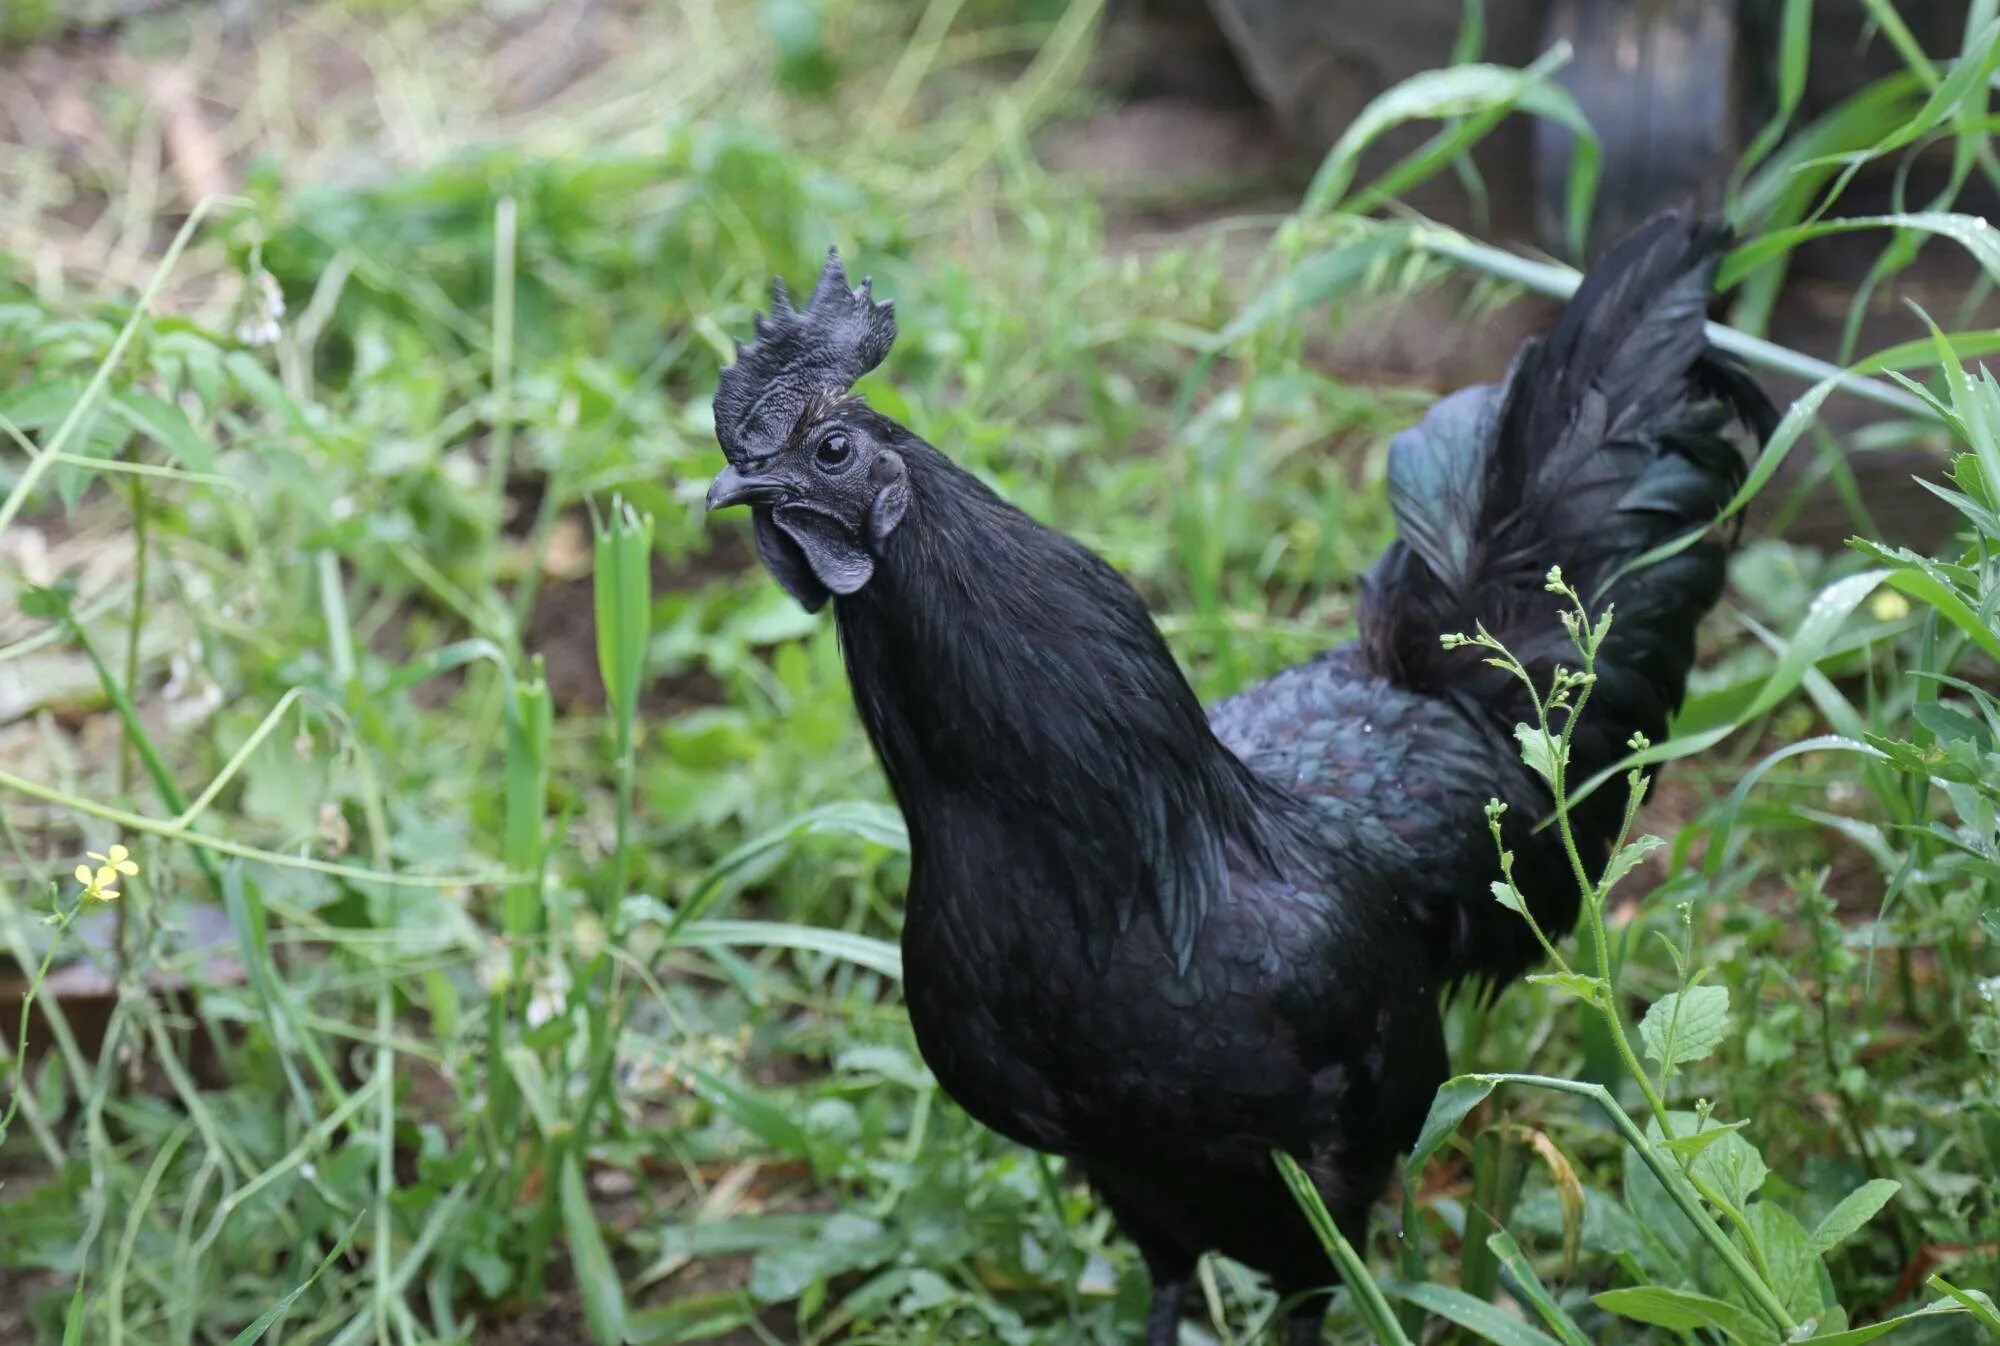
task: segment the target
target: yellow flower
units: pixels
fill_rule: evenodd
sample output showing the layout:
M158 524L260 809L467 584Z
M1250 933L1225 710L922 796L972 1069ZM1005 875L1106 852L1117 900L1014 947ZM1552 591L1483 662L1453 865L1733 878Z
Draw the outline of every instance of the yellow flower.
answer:
M85 899L107 902L116 900L120 894L112 885L122 876L136 876L140 871L139 866L131 860L129 851L123 845L113 844L106 853L88 852L87 858L100 862L94 872L89 865L79 865L74 872L75 880L83 886Z

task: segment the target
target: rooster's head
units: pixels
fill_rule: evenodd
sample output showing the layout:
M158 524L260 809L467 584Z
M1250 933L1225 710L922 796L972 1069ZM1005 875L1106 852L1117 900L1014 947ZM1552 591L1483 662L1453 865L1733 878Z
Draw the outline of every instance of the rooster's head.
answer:
M754 341L738 347L735 362L721 373L713 404L716 433L728 463L707 492L707 509L749 504L760 557L777 580L808 610L818 610L831 595L854 594L873 576L877 552L902 520L910 499L907 465L891 444L903 432L850 393L853 383L884 360L896 336L892 304L873 302L868 279L851 291L837 252L832 249L804 308L793 308L782 279L775 283L771 314L757 319Z

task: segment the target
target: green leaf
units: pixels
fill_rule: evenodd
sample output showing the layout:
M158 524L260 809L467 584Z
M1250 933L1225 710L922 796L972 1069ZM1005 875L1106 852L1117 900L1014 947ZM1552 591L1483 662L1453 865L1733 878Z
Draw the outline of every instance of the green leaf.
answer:
M1412 1182L1420 1175L1424 1165L1455 1131L1466 1115L1492 1092L1499 1081L1489 1076L1463 1075L1447 1080L1438 1090L1405 1166L1406 1175Z
M1544 973L1530 975L1526 980L1532 984L1547 985L1564 992L1592 1005L1601 1004L1607 988L1606 983L1598 977L1575 973Z
M1511 911L1525 916L1528 912L1524 897L1509 880L1493 880L1489 887L1495 900L1501 905Z
M1767 1282L1787 1311L1799 1318L1810 1317L1822 1308L1818 1280L1819 1258L1810 1248L1804 1228L1790 1212L1767 1199L1755 1202L1745 1210L1744 1233L1753 1240L1768 1270Z
M319 1263L305 1281L294 1287L277 1303L261 1314L232 1339L230 1346L252 1346L262 1338L271 1326L288 1311L293 1304L335 1261L344 1256L367 1211L356 1214L341 1238ZM71 1346L66 1333L64 1346Z
M1652 852L1665 844L1663 838L1648 834L1634 839L1621 848L1606 865L1601 884L1602 891L1608 893Z
M1968 1313L1968 1309L1948 1298L1942 1298L1914 1311L1862 1327L1827 1336L1811 1338L1812 1346L1859 1346L1879 1339L1919 1318Z
M669 936L735 890L743 875L760 862L767 861L809 836L845 834L902 854L908 854L908 834L901 815L891 806L856 801L832 804L811 809L738 846L709 867L677 914L668 931Z
M1634 768L1677 759L1707 750L1778 705L1798 687L1854 612L1889 575L1887 570L1874 570L1829 584L1816 598L1784 647L1780 659L1753 696L1731 694L1718 699L1691 697L1671 723L1673 737L1603 769L1571 793L1572 807L1611 780ZM1709 845L1709 873L1722 862L1722 847ZM1658 551L1672 551L1673 543Z
M1862 539L1854 539L1849 542L1855 549L1896 564L1898 568L1881 575L1881 580L1900 591L1927 604L1964 632L1990 656L2000 660L2000 629L1980 616L1958 591L1951 579L1937 563L1901 548L1890 548Z
M1768 1177L1768 1170L1755 1146L1741 1134L1741 1124L1720 1125L1711 1120L1705 1124L1697 1114L1687 1111L1672 1111L1668 1115L1676 1140L1664 1140L1656 1119L1649 1119L1644 1130L1653 1144L1691 1154L1690 1170L1693 1177L1739 1211L1746 1207Z
M810 1138L791 1110L692 1062L678 1064L677 1073L693 1093L771 1146L799 1158L812 1158Z
M1404 1301L1455 1324L1498 1346L1564 1346L1557 1339L1509 1315L1493 1304L1452 1287L1426 1282L1387 1281L1380 1285L1383 1295Z
M1691 1292L1650 1286L1607 1291L1591 1297L1593 1303L1609 1312L1638 1321L1685 1332L1706 1328L1719 1331L1743 1346L1765 1346L1778 1340L1775 1332L1747 1310L1727 1302Z
M1536 726L1520 723L1514 728L1523 761L1546 781L1553 785L1556 779L1558 758L1566 766L1568 757L1559 740Z
M2000 280L2000 233L1978 216L1941 212L1920 212L1825 219L1765 234L1735 250L1724 263L1717 280L1717 289L1728 290L1752 270L1779 256L1788 255L1806 242L1829 235L1884 228L1914 230L1949 239L1964 248L1988 275Z
M674 937L677 944L689 947L769 947L823 953L900 981L902 974L900 950L888 941L845 931L800 924L751 920L700 920L682 925Z
M1677 1134L1674 1138L1658 1142L1662 1147L1675 1154L1692 1159L1721 1138L1748 1125L1747 1120L1739 1120L1725 1125L1711 1125L1700 1131L1692 1134Z
M1768 1168L1754 1145L1737 1131L1726 1131L1719 1140L1702 1150L1692 1161L1693 1175L1741 1210L1762 1186L1768 1174Z
M1369 226L1364 232L1311 254L1288 269L1277 281L1263 291L1208 343L1211 350L1220 350L1250 334L1303 310L1312 308L1359 285L1379 262L1402 251L1407 245L1409 230L1401 226Z
M574 1154L566 1154L562 1165L559 1195L562 1219L578 1290L583 1299L592 1339L600 1346L617 1346L626 1339L626 1303L622 1285L603 1238L595 1213L590 1204L578 1160Z
M1638 1028L1648 1056L1669 1068L1708 1057L1722 1041L1729 1027L1729 996L1725 987L1697 986L1663 997L1650 1008Z
M1583 142L1594 145L1594 138L1572 99L1545 92L1556 88L1546 77L1568 59L1568 49L1559 47L1525 70L1480 63L1461 64L1412 76L1375 97L1352 121L1323 160L1305 194L1299 213L1309 217L1335 208L1347 194L1366 148L1394 127L1413 121L1471 117L1532 102L1533 110L1569 126Z
M1510 1288L1517 1298L1523 1299L1559 1336L1566 1346L1591 1346L1589 1338L1548 1291L1514 1238L1503 1228L1488 1236L1487 1245L1513 1282ZM1573 1249L1566 1249L1566 1265L1574 1259Z
M1808 1245L1815 1254L1823 1254L1853 1236L1887 1205L1900 1190L1900 1182L1886 1179L1873 1179L1863 1184L1844 1198L1822 1218L1809 1237Z
M67 1310L61 1346L83 1346L83 1336L85 1316L85 1302L84 1293L87 1276L79 1274L70 1304ZM276 1310L268 1316L275 1317ZM243 1341L239 1335L238 1342Z
M196 430L181 408L144 392L128 389L113 396L107 403L112 412L137 430L158 442L186 466L197 471L204 471L212 467L215 456L214 446Z

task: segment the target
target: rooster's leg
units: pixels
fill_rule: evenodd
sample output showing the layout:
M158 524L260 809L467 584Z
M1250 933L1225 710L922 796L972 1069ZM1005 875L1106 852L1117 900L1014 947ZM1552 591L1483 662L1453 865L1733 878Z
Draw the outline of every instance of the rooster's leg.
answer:
M1156 1279L1154 1286L1152 1300L1147 1319L1146 1346L1175 1346L1186 1288L1186 1279L1177 1277L1172 1279Z

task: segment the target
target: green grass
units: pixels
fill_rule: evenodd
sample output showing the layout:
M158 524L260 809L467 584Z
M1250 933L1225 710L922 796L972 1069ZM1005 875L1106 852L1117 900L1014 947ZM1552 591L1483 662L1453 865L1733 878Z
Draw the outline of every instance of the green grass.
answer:
M1082 1188L959 1114L921 1067L895 987L904 836L853 718L829 620L802 616L755 567L740 524L704 522L713 376L777 274L804 279L829 241L897 301L902 343L863 391L1033 511L1094 545L1140 584L1204 696L1226 695L1345 634L1358 575L1387 538L1381 454L1431 393L1343 383L1322 360L1329 337L1470 267L1469 320L1514 291L1565 281L1394 213L1392 200L1514 111L1574 120L1546 74L1464 65L1393 93L1334 151L1288 219L1224 221L1136 252L1101 205L1039 164L1035 132L1084 111L1097 5L824 0L614 9L608 62L523 95L562 36L503 4L322 2L209 64L217 143L248 167L241 197L195 203L158 157L162 123L128 82L98 87L82 139L25 135L0 156L0 936L43 1022L32 1059L0 1056L0 1282L36 1341L501 1342L536 1321L556 1339L1117 1342L1138 1330L1146 1288L1136 1257ZM1380 1285L1335 1303L1343 1340L1394 1312L1411 1340L1769 1340L1798 1322L1830 1334L1932 1306L1891 1340L1979 1340L2000 1275L2000 495L2000 391L1969 362L2000 343L1949 312L1938 342L1854 355L1965 521L1931 556L1865 543L1825 556L1753 532L1787 506L1762 469L1743 499L1753 526L1686 709L1630 767L1667 773L1633 828L1661 841L1623 876L1580 873L1593 915L1546 980L1449 1013L1456 1066L1409 1172L1399 1240L1381 1219L1362 1257ZM1738 174L1734 322L1760 335L1789 259L1863 158L1943 153L1950 190L1879 220L1878 305L1922 248L1963 247L2000 276L1988 238L1951 209L1964 182L1999 175L1988 141L1995 5L1979 0L1957 59L1920 61L1817 122L1758 137ZM1276 1307L1237 1266L1209 1263L1200 1295L1214 1339L1253 1341ZM1834 381L1803 397L1761 469L1797 455L1838 481L1845 448L1813 423ZM1384 127L1435 120L1436 138L1377 183L1359 179L1357 152ZM116 39L138 57L243 40L170 13ZM89 900L70 873L116 842L140 865L112 904ZM37 972L89 967L118 991L89 1007Z

